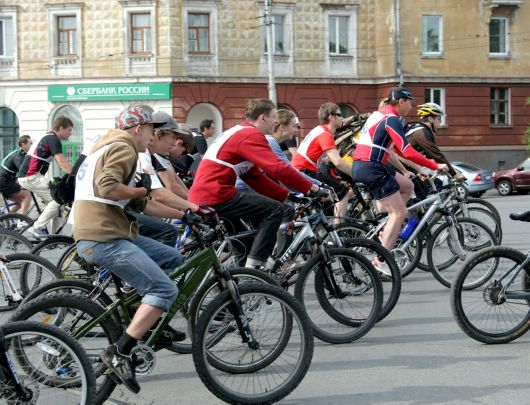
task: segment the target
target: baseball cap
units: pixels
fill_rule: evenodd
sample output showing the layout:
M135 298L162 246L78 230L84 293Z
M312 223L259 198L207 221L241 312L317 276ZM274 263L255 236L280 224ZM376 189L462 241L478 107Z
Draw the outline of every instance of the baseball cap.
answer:
M406 99L416 99L412 95L411 91L409 89L401 87L394 87L389 94L388 99L388 100L392 101L396 101L403 98Z
M163 121L166 123L156 128L159 130L167 130L186 135L190 134L190 132L185 130L179 126L177 122L171 115L164 111L155 111L152 116L153 120L158 121Z
M124 130L140 125L149 124L153 124L155 128L157 128L167 123L166 121L153 119L151 113L146 109L139 106L130 106L118 114L115 119L115 128Z

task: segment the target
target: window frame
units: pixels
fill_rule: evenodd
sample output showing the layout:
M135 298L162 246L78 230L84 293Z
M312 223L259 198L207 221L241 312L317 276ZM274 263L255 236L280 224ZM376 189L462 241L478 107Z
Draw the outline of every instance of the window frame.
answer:
M77 56L77 22L76 15L56 15L55 18L57 39L56 40L57 47L56 48L56 57L70 57ZM76 27L73 29L62 29L60 26L60 22L62 18L73 18L76 23ZM67 35L68 53L61 53L61 33L66 31ZM74 38L70 37L73 32L74 34Z
M16 64L18 50L16 33L17 31L17 10L16 6L0 6L0 20L2 20L2 42L3 52L0 57L3 61L13 61L12 66ZM12 40L9 46L9 41L12 37ZM7 20L9 20L9 25L7 24Z
M510 20L508 17L498 16L492 16L488 25L488 46L489 56L494 57L505 57L509 56L510 52L509 41L509 24ZM504 21L504 32L499 34L499 41L503 36L504 44L504 51L492 52L491 47L492 49L492 37L491 30L493 21ZM499 47L500 49L500 42Z
M129 54L134 56L139 55L153 55L153 23L153 17L151 11L131 11L128 15L129 47ZM135 16L148 16L149 21L149 25L141 26L137 26L133 25L133 21ZM134 35L136 31L141 32L142 50L137 52L134 45L136 40ZM151 49L147 49L146 43L149 43ZM148 32L146 35L146 31Z
M51 59L57 61L72 60L76 60L79 62L82 58L82 47L81 40L82 36L81 15L81 6L77 4L47 4L49 11L50 43L50 51ZM59 47L59 17L75 17L76 21L76 54L61 54Z
M436 103L442 108L445 113L442 117L441 122L441 127L448 127L447 120L445 89L436 87L426 87L424 90L424 97L425 103L432 102ZM434 94L438 92L439 93L438 97ZM439 98L439 100L435 99Z
M327 29L328 35L328 41L327 51L329 55L334 56L340 56L351 55L351 49L350 44L351 40L350 35L350 22L351 16L340 13L331 12L328 16L328 25ZM333 18L337 19L337 23L339 18L346 18L346 35L347 41L346 52L336 52L337 46L338 46L340 50L340 42L335 42L335 52L330 51L331 43L331 36L330 38L331 30L331 19ZM340 39L340 25L336 23L335 26L336 26L335 39Z
M442 56L444 51L443 34L443 16L435 14L426 14L422 16L422 56L427 57L438 57ZM438 19L438 41L439 51L431 51L427 49L429 42L427 37L426 24L426 18L430 18L435 17Z
M186 15L187 23L186 40L188 53L192 55L206 55L211 54L211 21L212 21L210 12L202 11L188 11ZM206 15L208 18L208 26L190 26L190 15L202 16ZM208 46L207 45L208 51L203 51L199 50L201 42L200 41L200 31L205 29L207 30ZM195 40L197 47L198 51L191 51L190 46L190 30L194 30L196 36Z
M495 127L502 127L511 126L511 89L507 87L490 87L490 118L489 122L490 126ZM499 113L500 109L495 108L502 103L506 103L506 111L503 113ZM496 97L501 90L506 92L506 99L501 99ZM503 114L506 116L506 122L498 122L498 117Z
M274 20L277 16L282 18L281 31L281 36L282 42L281 40L283 50L280 52L277 51L276 46L276 28L275 30L276 24L274 21L272 22L273 26L272 33L272 41L274 46L274 50L273 55L281 56L288 55L287 49L286 30L288 15L284 13L278 12L272 12L270 18ZM267 45L266 26L265 28L263 38L263 54L266 55L268 54Z

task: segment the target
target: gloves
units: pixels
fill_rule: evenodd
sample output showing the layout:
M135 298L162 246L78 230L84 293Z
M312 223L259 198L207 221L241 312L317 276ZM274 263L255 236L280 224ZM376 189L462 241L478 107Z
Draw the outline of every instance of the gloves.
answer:
M324 198L322 199L329 198L327 199L331 198L332 192L332 190L322 186L320 186L318 190L315 192L310 192L310 197L317 198Z
M287 200L297 203L301 202L301 197L295 193L290 192L287 197Z
M137 174L136 177L138 180L135 187L139 188L143 187L147 189L147 193L146 196L150 199L150 195L152 184L150 175L146 173L140 173L142 174Z
M204 205L199 204L197 211L194 213L200 216L206 220L208 220L216 216L217 214L215 210L211 207Z
M202 220L200 216L193 212L188 208L185 212L185 213L181 219L184 224L188 226L191 226L197 224L202 224Z

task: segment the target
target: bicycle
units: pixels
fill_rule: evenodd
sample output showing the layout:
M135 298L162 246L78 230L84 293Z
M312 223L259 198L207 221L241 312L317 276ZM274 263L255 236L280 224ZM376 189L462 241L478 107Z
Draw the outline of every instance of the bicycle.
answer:
M70 404L93 405L95 400L95 376L88 357L79 343L65 332L58 328L38 322L22 321L0 326L0 398L4 399L8 404Z
M517 250L501 246L495 246L483 250L470 257L463 265L456 277L452 287L450 299L452 312L460 328L470 337L480 342L489 344L506 343L516 339L526 333L530 326L530 250L526 255ZM520 221L530 222L530 211L519 213L512 213L509 218Z
M179 295L173 305L146 339L133 350L138 362L137 369L140 375L151 372L155 364L155 349L160 337L174 316L193 294L212 268L222 292L204 310L196 326L196 332L193 336L193 358L201 380L213 394L226 401L245 403L273 402L284 397L297 387L305 375L311 362L314 342L309 319L298 302L279 287L262 283L243 283L240 288L233 280L228 270L221 267L214 248L209 246L170 273L169 278L179 281ZM69 294L55 294L38 297L20 307L12 319L16 320L32 318L43 320L61 326L82 342L94 359L103 346L113 344L120 334L121 324L117 325L113 319L121 319L126 326L130 321L132 308L142 299L136 292L126 296L119 289L118 296L112 304L105 308L82 296ZM95 370L97 381L97 401L102 402L110 395L116 384L113 378L107 374L101 362L97 361ZM253 375L254 382L249 382L248 374L260 371ZM117 286L121 283L117 277L110 275ZM265 339L273 339L265 344Z

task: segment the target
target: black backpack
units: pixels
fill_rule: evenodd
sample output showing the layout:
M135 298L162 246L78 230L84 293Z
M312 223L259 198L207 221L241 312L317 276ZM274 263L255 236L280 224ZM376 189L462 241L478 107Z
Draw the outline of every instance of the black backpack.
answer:
M66 174L61 177L56 177L52 178L49 184L50 193L53 199L58 203L62 205L66 205L70 204L74 201L75 193L75 179L77 172L79 168L86 158L86 155L81 154L74 165L71 174Z

